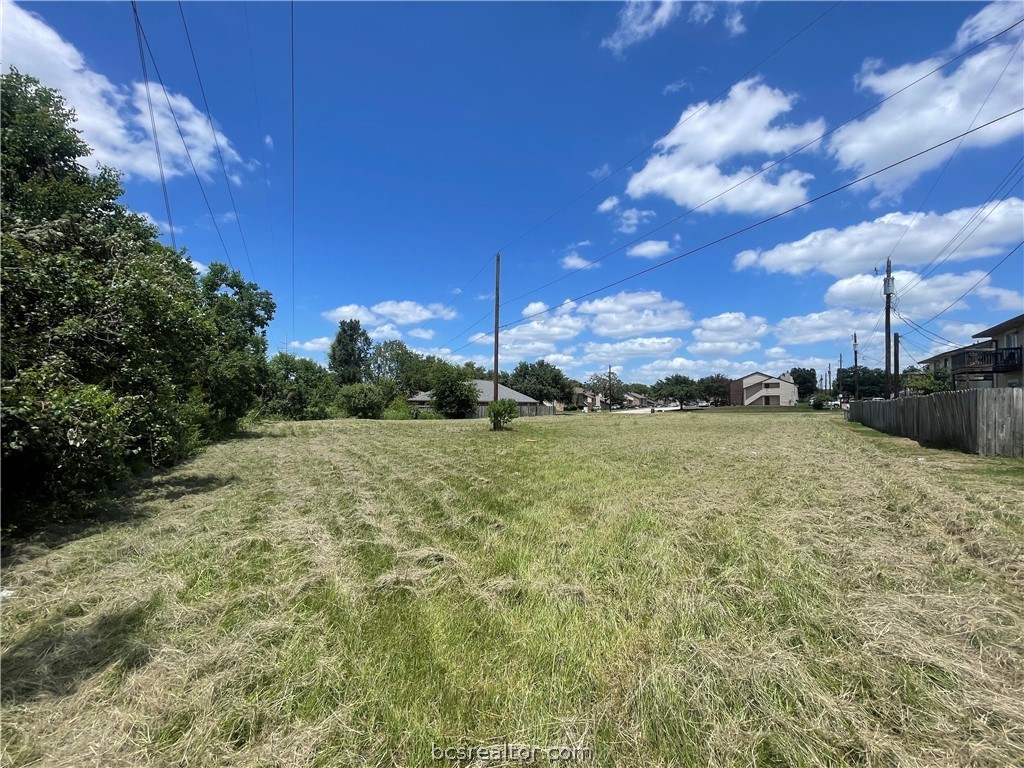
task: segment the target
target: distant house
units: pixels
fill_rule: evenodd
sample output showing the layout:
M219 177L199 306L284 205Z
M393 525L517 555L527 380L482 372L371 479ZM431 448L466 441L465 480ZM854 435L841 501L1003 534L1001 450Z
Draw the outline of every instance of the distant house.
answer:
M798 399L798 392L797 387L789 373L776 377L760 372L754 372L745 376L730 382L730 401L731 405L748 406L794 406Z
M526 395L503 385L499 384L498 399L513 399L519 407L520 416L552 415L555 411L554 406L542 404ZM478 418L486 418L488 405L493 399L493 382L488 380L472 380L478 391L478 398L476 411L470 416ZM432 392L421 392L408 399L409 405L423 409L428 408L432 399Z
M975 344L943 352L920 361L932 371L947 370L951 376L956 390L1024 386L1024 360L1021 343L1024 338L1024 313L976 334L971 338L982 339Z
M645 408L655 406L655 401L644 395L633 392L627 392L624 397L626 407L635 408Z
M573 404L580 408L586 407L591 411L602 409L606 402L606 398L601 393L597 393L580 387L573 388Z

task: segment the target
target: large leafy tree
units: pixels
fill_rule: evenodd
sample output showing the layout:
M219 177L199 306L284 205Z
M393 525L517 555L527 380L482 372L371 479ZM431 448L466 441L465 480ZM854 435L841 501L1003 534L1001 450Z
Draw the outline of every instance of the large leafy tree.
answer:
M797 387L799 399L804 400L816 392L818 388L818 376L815 369L811 368L792 368L790 374Z
M420 357L410 350L405 343L399 340L390 340L375 344L370 353L367 365L367 378L369 382L394 389L397 394L410 395L422 390L416 388Z
M689 377L681 374L675 374L658 381L652 388L652 396L664 400L677 401L681 404L695 400L700 396L700 390L696 381Z
M539 401L570 403L572 399L572 386L569 380L559 368L542 359L532 363L520 362L509 376L508 386L517 391Z
M725 405L729 403L730 399L730 386L731 380L723 374L719 373L699 379L697 383L699 394L706 400L716 405Z
M210 432L217 435L232 431L241 417L245 415L256 402L268 378L266 359L266 329L273 317L276 305L270 293L251 282L246 282L239 272L215 261L200 281L200 306L214 324L215 340L207 351L203 374L203 384L210 412Z
M626 389L624 384L616 373L612 372L600 372L592 374L586 382L586 387L594 392L599 394L605 399L610 399L611 403L620 405L624 402Z
M231 323L232 316L250 314L241 293L233 293L232 280L220 280L211 298L184 256L158 242L156 229L118 203L121 192L116 171L107 168L91 174L81 163L90 151L74 131L74 115L57 92L14 70L0 79L2 202L2 306L0 326L4 342L2 395L5 526L28 527L72 511L83 512L93 494L113 485L137 465L163 466L193 452L203 441L229 426L252 400L253 388L234 375L249 364L259 368L263 347L252 337L253 323ZM260 298L260 325L274 309ZM210 272L224 277L223 268L213 265Z
M858 391L861 399L867 399L886 396L885 375L883 370L879 368L869 368L860 365L856 370L859 376ZM854 367L846 367L838 371L833 382L834 391L847 397L853 397L855 392L855 371Z
M362 327L358 319L341 320L337 333L328 351L328 367L334 375L337 383L342 386L362 382L367 371L372 343L368 334Z
M435 411L449 418L464 418L470 415L477 404L479 395L476 385L469 379L467 369L449 364L434 366L431 383L431 405Z
M268 414L292 420L328 419L333 416L339 394L339 390L330 372L316 362L287 353L278 353L268 363L268 381L264 393L264 408Z

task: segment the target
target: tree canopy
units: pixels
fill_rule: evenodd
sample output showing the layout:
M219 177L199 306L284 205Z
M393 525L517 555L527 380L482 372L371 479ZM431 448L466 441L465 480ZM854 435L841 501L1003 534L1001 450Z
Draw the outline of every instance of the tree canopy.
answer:
M343 386L362 382L370 360L372 341L357 318L340 321L338 330L328 352L328 367L334 375L338 384Z
M200 281L186 256L158 242L156 228L118 202L122 192L117 171L106 167L93 174L80 163L90 152L74 128L75 116L59 93L14 70L0 77L0 156L2 244L0 330L3 336L2 396L5 527L30 528L48 519L85 511L96 493L113 486L135 468L167 465L195 451L204 441L229 432L255 401L266 366L263 332L275 309L271 296L224 265L212 264L208 275Z
M532 363L520 362L508 378L508 386L538 401L570 403L572 399L572 385L569 380L559 368L542 359Z

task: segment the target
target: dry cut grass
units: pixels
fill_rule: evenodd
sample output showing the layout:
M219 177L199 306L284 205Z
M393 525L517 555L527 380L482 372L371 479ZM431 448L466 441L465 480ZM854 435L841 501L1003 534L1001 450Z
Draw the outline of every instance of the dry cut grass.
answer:
M844 423L835 414L723 413L615 415L520 419L511 432L491 433L483 422L330 422L273 425L211 448L196 460L145 482L110 510L121 519L76 534L17 543L4 569L3 638L3 764L14 766L434 766L433 748L503 744L593 748L592 766L1005 766L1024 764L1024 463L929 450Z

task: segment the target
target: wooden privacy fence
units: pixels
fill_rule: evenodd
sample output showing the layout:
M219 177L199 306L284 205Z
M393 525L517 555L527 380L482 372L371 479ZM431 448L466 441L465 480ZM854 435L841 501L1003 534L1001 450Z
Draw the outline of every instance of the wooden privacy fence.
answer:
M554 406L548 406L540 404L531 404L519 403L519 415L524 417L528 416L555 415L555 410ZM478 404L476 410L476 418L487 418L488 405L484 405Z
M889 401L855 401L850 404L848 419L880 431L913 439L925 444L948 446L970 453L995 456L1024 456L1024 388L991 388L939 393L925 396L905 397Z

